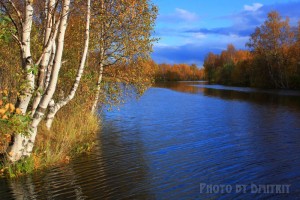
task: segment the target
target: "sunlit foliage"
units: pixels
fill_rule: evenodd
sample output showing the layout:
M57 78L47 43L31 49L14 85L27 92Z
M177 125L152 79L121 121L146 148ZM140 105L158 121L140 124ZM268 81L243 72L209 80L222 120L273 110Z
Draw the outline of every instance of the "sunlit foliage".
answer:
M204 76L204 72L203 69L198 68L195 64L190 65L184 64L176 64L172 65L168 64L160 64L156 66L158 67L157 68L155 76L156 81L194 81L203 80Z
M247 44L250 50L236 50L233 45L228 45L227 50L222 51L220 55L209 53L205 59L204 66L206 79L210 82L233 85L250 86L272 88L300 88L300 75L299 62L300 64L299 34L300 26L297 28L290 26L288 17L284 21L278 12L273 11L268 14L268 18L261 26L256 28L249 41Z

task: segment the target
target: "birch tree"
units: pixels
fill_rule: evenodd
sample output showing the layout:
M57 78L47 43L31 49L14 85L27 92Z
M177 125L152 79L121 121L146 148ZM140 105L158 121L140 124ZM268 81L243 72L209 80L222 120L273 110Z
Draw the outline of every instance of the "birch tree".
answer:
M33 1L24 1L24 5L22 5L23 9L23 13L19 10L16 3L11 0L1 0L1 4L3 12L9 17L15 28L15 32L11 33L13 37L19 45L20 50L21 64L24 71L25 75L24 79L26 80L26 88L22 92L21 97L18 102L18 107L23 111L21 112L26 113L30 100L32 96L32 92L34 88L34 84L35 78L32 72L33 62L31 52L31 34L33 19Z
M96 63L98 71L98 79L96 85L94 103L92 107L92 112L95 114L101 91L101 85L106 68L113 65L123 63L128 63L131 61L137 60L137 58L148 58L149 54L152 50L152 44L156 39L150 37L153 30L155 21L157 14L157 8L147 0L141 0L119 1L109 0L107 1L101 0L97 6L100 8L94 19L95 24L94 29L94 38L97 40L98 44Z
M66 98L63 99L55 103L50 104L50 108L47 117L46 125L49 130L52 126L53 120L56 114L61 108L69 103L74 97L79 85L81 78L83 74L87 57L89 47L90 33L90 26L91 6L91 1L87 0L87 9L86 26L85 39L84 48L79 66L77 73L76 78L70 91Z
M15 162L26 156L30 156L33 149L35 140L37 135L37 129L42 120L46 117L46 124L50 128L56 113L73 99L80 83L85 67L90 44L92 42L92 53L97 63L98 81L98 86L94 104L97 105L100 92L100 85L105 74L105 69L113 65L123 63L127 64L142 57L147 57L152 48L152 42L151 33L157 10L148 0L131 0L127 1L119 0L105 0L91 2L91 0L80 1L62 0L0 0L0 8L2 13L9 19L11 27L10 34L19 48L20 52L20 61L22 68L21 74L23 75L20 82L19 94L16 106L24 116L30 116L31 120L23 132L14 132L13 143L7 150L8 154L7 156L10 161ZM73 51L72 48L66 51L65 46L66 37L74 37L72 34L73 29L67 29L70 19L75 16L69 15L75 10L84 6L86 6L83 12L78 14L79 17L84 12L86 18L84 34L84 44L81 48L80 63L75 64L78 68L72 85L66 97L57 99L59 91L58 85L59 81L65 75L60 72L69 69L63 69L63 63L67 62L65 53ZM91 25L91 38L90 35L90 23ZM73 58L70 63L74 64ZM75 26L78 26L75 21Z
M55 53L54 64L49 85L45 93L38 104L37 109L34 113L33 117L32 122L28 131L30 135L26 136L23 134L18 134L15 136L14 143L9 150L9 159L14 162L19 160L23 156L27 156L31 154L34 142L36 137L37 131L37 127L42 119L42 118L55 91L56 86L59 72L61 66L61 62L63 50L65 33L66 29L68 16L69 12L70 0L64 0L61 5L62 6L62 10L59 17L59 24L58 29L59 32L57 42L57 48ZM26 55L26 63L25 68L28 74L27 76L27 80L30 80L31 86L29 88L31 91L26 90L25 97L21 98L21 102L19 106L23 113L26 113L29 102L32 96L32 92L34 88L34 71L29 69L34 68L31 56ZM32 1L26 1L25 20L29 25L23 29L23 39L26 35L25 41L29 44L25 47L27 48L25 52L30 52L30 40L27 35L31 32L31 28L33 15L33 10ZM47 48L44 49L47 50Z
M37 133L37 128L44 116L55 93L62 63L66 30L68 23L68 17L70 12L71 0L54 0L44 1L44 15L39 12L35 13L33 1L29 0L23 1L1 0L0 2L5 14L9 17L17 32L11 34L19 45L21 54L22 67L25 73L24 80L24 84L20 89L21 94L18 100L17 107L25 114L32 113L32 120L27 131L25 129L23 134L15 134L13 144L8 151L8 158L13 162L20 160L24 156L29 156L32 151ZM31 54L31 36L34 20L41 23L44 27L42 34L43 41L41 43L42 49L35 63ZM78 76L74 84L74 88L78 87L85 60L86 53L83 54L82 64L80 64ZM87 0L87 21L89 21L90 0ZM70 95L71 99L77 89L73 89ZM41 5L42 1L38 1L35 5ZM87 52L88 42L84 51ZM86 41L90 40L87 36Z
M278 12L273 11L268 14L268 17L264 24L259 27L257 27L255 31L251 36L250 40L247 46L251 48L255 56L265 62L265 67L271 81L276 88L289 88L289 72L288 65L289 57L287 49L293 45L294 41L294 33L291 29L288 17L284 21Z
M152 5L147 1L138 1L134 0L128 1L118 1L112 0L106 1L102 0L100 1L95 1L93 5L92 22L93 20L92 29L92 35L93 51L96 52L96 70L98 70L98 78L96 86L94 102L92 106L92 113L95 113L100 96L101 88L101 84L103 77L104 68L126 61L133 60L133 57L147 57L151 51L153 39L150 38L153 27L153 24L156 17L156 7ZM46 119L46 124L49 130L50 129L56 113L71 99L69 94L67 97L57 103L52 105ZM116 72L115 74L112 76L116 76Z

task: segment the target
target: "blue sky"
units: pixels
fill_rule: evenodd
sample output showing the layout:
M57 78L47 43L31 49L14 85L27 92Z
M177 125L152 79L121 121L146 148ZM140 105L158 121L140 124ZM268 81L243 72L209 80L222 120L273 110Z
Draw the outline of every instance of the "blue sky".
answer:
M159 42L154 45L154 50L152 57L157 63L186 63L190 64L195 63L200 67L203 65L203 61L206 54L211 51L218 53L226 48L228 43L232 43L239 49L245 49L245 43L249 40L249 36L254 30L258 26L264 22L267 16L267 13L273 10L279 11L283 17L289 17L292 25L296 25L300 17L300 1L290 0L223 0L152 0L159 8L159 15L156 23L155 36L160 38Z

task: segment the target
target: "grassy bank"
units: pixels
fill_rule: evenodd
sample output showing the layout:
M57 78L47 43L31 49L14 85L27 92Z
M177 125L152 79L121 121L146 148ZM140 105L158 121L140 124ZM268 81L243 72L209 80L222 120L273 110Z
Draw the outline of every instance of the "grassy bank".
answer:
M0 175L4 175L13 178L39 170L60 164L67 163L76 155L90 151L94 147L97 135L99 131L100 125L98 117L91 114L89 110L85 110L79 105L73 105L76 103L71 103L71 104L62 109L57 115L53 124L51 131L48 131L42 123L39 129L34 152L31 157L22 160L16 164L12 164L6 161L2 162L0 165Z

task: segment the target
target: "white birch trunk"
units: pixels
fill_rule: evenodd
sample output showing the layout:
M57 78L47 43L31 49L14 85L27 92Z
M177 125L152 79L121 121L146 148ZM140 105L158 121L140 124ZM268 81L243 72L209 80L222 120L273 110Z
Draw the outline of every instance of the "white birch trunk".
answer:
M48 66L51 52L52 46L53 45L50 45L46 46L50 37L51 32L52 28L52 13L51 9L53 1L54 0L51 0L50 4L49 6L47 1L45 2L45 6L46 20L47 20L45 33L44 40L44 44L45 52L43 56L42 54L42 58L41 63L39 69L38 86L37 93L32 105L32 116L33 116L38 105L41 99L41 95L44 85L43 83L45 74L46 67Z
M94 116L96 113L97 107L98 109L98 104L100 96L101 90L101 84L103 76L103 70L104 66L103 64L105 51L104 48L104 39L103 34L104 36L104 30L105 26L104 23L106 22L101 22L100 27L101 27L100 32L100 49L99 56L100 60L99 67L99 75L96 87L95 97L93 105L91 111L91 112ZM100 4L101 13L105 13L104 10L104 2L105 1L101 0L101 6Z
M37 127L42 119L50 101L55 91L58 79L58 75L60 70L63 50L64 46L64 40L67 24L68 14L69 12L70 0L64 0L62 10L63 8L61 20L59 26L58 44L57 46L52 74L49 86L46 92L43 96L39 104L37 111L36 111L31 124L31 128L29 129L30 135L29 137L25 137L20 134L16 135L14 143L10 149L9 153L8 158L13 162L20 160L23 156L27 156L31 154L37 133ZM25 2L30 5L25 7L29 7L26 16L31 16L31 23L32 21L32 7L30 1ZM31 13L29 11L31 7Z
M41 62L39 67L38 86L36 93L36 97L34 99L32 106L32 116L33 116L39 104L42 97L42 93L44 92L45 88L45 83L47 67L51 64L50 62L51 54L55 40L57 35L57 31L58 27L53 27L55 23L55 21L53 17L54 14L55 0L50 0L50 1L46 8L47 17L46 18L47 22L46 24L46 28L44 40L44 53L42 56ZM55 28L53 35L51 35L52 31L53 28Z
M26 82L27 86L22 97L21 96L19 100L18 107L23 111L21 112L26 113L27 109L28 106L32 96L32 94L34 87L34 82L35 78L33 73L31 71L33 64L31 53L31 43L30 45L31 39L31 34L33 18L33 11L32 2L28 1L26 1L25 14L25 19L23 23L22 36L22 45L21 49L22 55L22 64L26 74Z
M82 55L81 60L77 73L75 81L70 92L66 98L56 103L52 106L50 107L48 115L47 114L46 127L51 130L52 123L54 118L56 114L60 109L71 101L74 97L78 88L82 75L84 70L88 52L89 47L90 27L90 19L91 11L90 13L91 5L91 0L87 0L87 9L86 26L85 39L84 50Z
M35 78L33 73L30 71L32 68L33 63L31 55L30 41L32 26L33 14L33 10L32 1L26 1L25 10L25 18L22 27L23 27L22 32L22 50L21 48L22 56L22 64L26 74L26 80L27 86L25 90L19 100L18 105L18 106L24 115L27 111L28 106L32 96L32 94L34 87L34 82ZM18 160L24 155L25 147L26 144L28 140L28 138L20 134L16 134L14 138L14 143L9 149L9 153L8 158L12 161L14 162Z
M98 103L101 91L101 85L103 74L103 65L101 61L100 66L100 72L97 83L95 97L91 112L93 113L91 114L96 114L97 106L98 108Z
M43 96L35 113L33 119L31 126L31 134L29 138L28 143L26 146L26 155L30 155L33 149L33 148L37 133L37 128L39 124L44 116L47 108L55 92L58 80L59 71L60 71L63 52L64 46L64 42L65 34L68 22L68 16L69 12L70 0L64 0L63 3L63 8L62 15L59 27L59 32L56 52L54 62L54 64L49 85L46 92Z
M47 68L46 78L45 83L45 89L46 91L48 87L50 82L52 71L52 67L53 69L55 55L56 49L56 42L54 41L52 46L52 50L49 64Z

